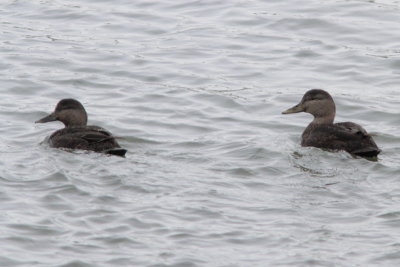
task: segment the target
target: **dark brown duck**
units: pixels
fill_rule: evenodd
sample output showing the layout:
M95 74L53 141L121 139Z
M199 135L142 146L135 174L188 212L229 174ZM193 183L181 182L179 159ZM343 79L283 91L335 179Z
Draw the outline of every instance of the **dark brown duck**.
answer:
M125 157L127 150L121 148L111 133L101 127L95 126L87 126L87 114L82 104L78 101L74 99L62 99L57 105L54 112L47 116L35 122L38 123L44 123L54 121L61 121L65 126L65 128L56 131L50 136L49 141L50 146L57 148L61 148L80 149L87 150Z
M364 157L376 157L381 151L366 130L356 123L351 122L333 123L334 121L336 110L335 104L330 94L323 90L319 89L313 89L306 92L299 104L281 113L286 114L302 112L310 113L314 116L314 120L307 126L302 135L302 140L301 145L334 150L344 150L352 154Z

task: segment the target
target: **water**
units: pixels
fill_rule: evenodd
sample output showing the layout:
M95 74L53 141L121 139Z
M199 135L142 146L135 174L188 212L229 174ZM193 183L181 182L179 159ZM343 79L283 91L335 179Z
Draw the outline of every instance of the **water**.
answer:
M365 0L231 1L132 1L120 0L106 1L62 0L22 1L3 1L0 7L1 22L0 73L2 103L0 110L1 129L0 158L0 266L61 266L65 267L120 266L400 266L399 156L400 52L398 43L400 1L390 0L369 1ZM362 125L372 134L383 151L377 162L353 157L344 152L332 153L313 148L300 148L300 134L312 118L307 114L284 116L281 112L297 103L309 88L324 88L332 94L337 104L337 121L353 121ZM76 97L86 106L90 123L104 127L119 137L120 144L129 151L125 159L80 151L72 153L48 147L44 139L63 126L59 123L36 125L32 123L52 110L58 100L66 97Z

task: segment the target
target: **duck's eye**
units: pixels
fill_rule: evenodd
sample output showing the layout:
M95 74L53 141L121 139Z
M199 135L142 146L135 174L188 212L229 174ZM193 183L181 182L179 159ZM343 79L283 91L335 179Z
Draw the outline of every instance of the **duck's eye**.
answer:
M69 103L65 103L59 106L60 111L61 110L65 110L74 108L71 106L73 105L67 104Z
M318 96L313 96L309 99L312 100L320 100L322 99Z

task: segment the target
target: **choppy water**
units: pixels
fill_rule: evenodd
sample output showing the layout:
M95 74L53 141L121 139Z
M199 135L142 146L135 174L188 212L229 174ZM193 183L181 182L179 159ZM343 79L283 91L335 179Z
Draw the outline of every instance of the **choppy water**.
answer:
M302 0L295 1L269 0L140 1L112 0L95 1L75 0L6 1L0 4L0 87L0 129L0 266L61 266L68 267L108 266L400 266L400 92L399 1L335 0L330 1ZM383 151L377 162L354 158L345 152L333 153L299 146L301 132L312 118L306 114L284 116L279 113L298 102L305 91L311 88L324 88L333 95L337 105L337 121L351 120L361 124L372 134ZM58 123L39 125L32 123L52 110L58 100L67 97L77 98L86 106L90 123L105 127L120 138L119 143L130 151L125 159L84 152L73 153L50 148L43 140L62 125Z

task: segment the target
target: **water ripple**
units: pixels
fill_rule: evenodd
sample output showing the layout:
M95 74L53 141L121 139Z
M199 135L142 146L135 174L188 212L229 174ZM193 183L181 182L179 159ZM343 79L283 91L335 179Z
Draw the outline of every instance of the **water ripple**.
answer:
M396 266L400 263L396 231L399 227L398 184L400 141L398 107L400 102L398 66L399 49L394 33L398 32L398 1L299 1L295 5L289 1L221 1L215 0L159 2L147 0L45 1L9 1L0 8L2 37L0 72L2 102L0 116L2 120L0 150L0 198L2 202L0 220L0 266L222 266ZM300 146L301 133L312 118L308 113L284 116L281 112L299 102L304 92L311 88L324 88L333 95L337 106L337 121L353 121L362 125L370 132L383 151L376 162L355 158L344 152L335 153ZM62 127L62 123L34 124L37 119L50 112L60 98L75 97L84 104L89 116L89 123L104 127L116 135L122 147L129 149L125 159L84 151L72 151L50 148L46 142L51 133Z

